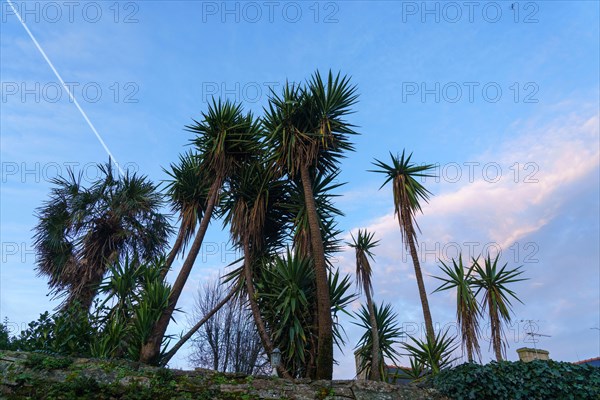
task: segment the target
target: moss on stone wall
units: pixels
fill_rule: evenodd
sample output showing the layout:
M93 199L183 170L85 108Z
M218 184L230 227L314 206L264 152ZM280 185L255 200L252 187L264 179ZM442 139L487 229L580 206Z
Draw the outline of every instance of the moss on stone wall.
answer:
M105 400L120 399L149 399L156 400L179 399L218 400L249 400L272 399L301 400L392 400L396 399L415 400L435 400L442 399L435 391L413 387L400 387L378 382L356 381L319 381L299 380L292 382L275 378L216 373L208 370L186 371L152 367L133 362L65 358L33 353L2 351L0 355L0 399L42 399L46 400L95 399Z

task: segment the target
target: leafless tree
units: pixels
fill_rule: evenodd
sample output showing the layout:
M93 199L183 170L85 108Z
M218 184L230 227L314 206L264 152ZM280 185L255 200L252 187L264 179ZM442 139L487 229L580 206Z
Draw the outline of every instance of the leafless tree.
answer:
M192 338L192 352L189 357L189 362L198 367L207 368L222 372L233 372L251 375L266 374L270 372L270 366L249 309L243 299L235 298L227 303L204 324ZM207 313L227 295L227 289L216 280L206 282L198 292L192 316L189 321L190 326L197 320Z

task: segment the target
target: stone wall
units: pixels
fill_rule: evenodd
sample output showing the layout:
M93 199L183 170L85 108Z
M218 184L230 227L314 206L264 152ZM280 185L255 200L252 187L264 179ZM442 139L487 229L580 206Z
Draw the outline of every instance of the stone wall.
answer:
M156 368L130 362L53 357L35 353L0 351L0 399L33 399L140 399L149 398L153 400L172 399L231 400L248 400L271 399L302 400L324 399L333 400L443 400L434 390L409 386L399 387L380 382L338 380L330 381L297 380L292 382L277 378L222 374L207 370L185 371Z

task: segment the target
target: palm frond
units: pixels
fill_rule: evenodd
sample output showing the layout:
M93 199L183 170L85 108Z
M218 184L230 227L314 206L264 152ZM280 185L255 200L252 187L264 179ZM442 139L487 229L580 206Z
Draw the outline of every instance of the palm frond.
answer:
M337 164L347 150L352 152L353 148L348 136L355 134L354 126L345 120L345 116L351 113L351 108L357 101L356 87L350 84L350 78L339 74L335 76L330 72L325 82L318 71L304 84L297 85L286 83L280 95L272 91L267 107L264 111L264 125L267 132L267 145L271 149L272 159L279 169L288 173L293 177L299 172L302 166L312 166L326 173L335 172Z
M479 323L479 319L481 315L481 310L477 302L475 294L473 290L473 273L475 266L474 264L467 270L463 264L462 255L459 255L458 261L452 258L452 266L447 265L440 259L441 269L444 274L442 277L434 276L434 278L444 282L434 292L456 289L456 308L457 322L460 329L462 342L462 347L467 353L470 362L473 361L473 355L476 355L481 361L481 352L479 344L479 336L480 332Z
M347 242L346 244L355 249L356 261L356 283L359 291L364 288L365 292L372 293L372 270L369 259L373 260L374 255L371 250L379 244L379 240L374 241L374 233L359 229L356 238L351 234L352 242Z
M244 113L241 104L213 98L206 113L202 112L200 121L193 120L193 124L188 125L184 128L195 135L191 142L195 147L198 153L202 155L204 165L208 174L212 175L213 179L219 182L223 182L232 173L260 154L260 139L263 135L261 122L250 113Z
M207 203L210 181L205 173L205 168L202 168L202 160L200 155L192 151L189 151L179 156L179 162L170 165L170 169L163 169L170 179L164 181L166 193L169 198L172 211L176 213L180 221L180 227L183 237L183 243L182 250L184 250L186 244L192 236L196 228L196 226L202 218Z
M393 311L391 305L382 303L379 307L374 303L375 317L377 326L380 349L380 365L378 366L382 379L386 378L385 358L397 365L400 354L395 347L399 342L402 335L402 331L397 324L397 315ZM362 328L363 333L355 348L359 353L360 356L359 373L365 371L369 376L372 367L371 362L372 349L373 343L371 331L371 320L369 310L363 305L357 314L358 322L351 322Z
M164 204L162 196L156 187L147 177L128 172L123 177L116 178L111 164L99 165L101 176L87 187L82 186L81 177L69 169L66 177L58 177L52 181L54 187L47 202L37 210L38 222L34 230L34 241L38 258L37 272L48 277L50 288L55 295L62 296L68 294L67 303L77 302L89 306L108 266L127 254L149 259L161 254L166 247L168 237L172 232L168 217L159 211Z
M417 178L435 177L427 172L434 168L433 164L418 165L411 162L412 153L406 156L404 149L402 154L394 156L390 151L391 165L377 159L372 163L377 169L368 172L383 173L386 178L380 188L381 190L387 183L392 182L392 186L394 201L394 209L400 223L402 236L407 246L409 236L417 243L416 230L411 227L415 226L419 231L419 227L415 220L416 213L422 211L421 201L427 202L431 194Z

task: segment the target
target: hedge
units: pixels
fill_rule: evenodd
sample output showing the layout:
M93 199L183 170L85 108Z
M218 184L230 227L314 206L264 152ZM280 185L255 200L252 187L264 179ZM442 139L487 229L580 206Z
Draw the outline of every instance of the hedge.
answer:
M577 365L566 362L536 360L528 363L522 362L494 362L484 365L469 363L442 371L432 379L432 384L438 391L452 399L459 400L466 399L547 400L551 399L600 400L600 368L584 365Z

